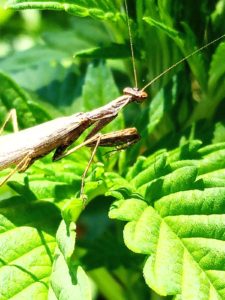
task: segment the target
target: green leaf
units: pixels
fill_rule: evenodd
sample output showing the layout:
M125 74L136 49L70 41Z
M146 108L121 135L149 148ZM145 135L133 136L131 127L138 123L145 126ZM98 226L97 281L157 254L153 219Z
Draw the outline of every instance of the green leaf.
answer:
M0 71L0 116L1 124L5 120L10 109L15 108L18 114L19 128L29 127L37 124L37 122L49 120L49 116L42 107L33 101L30 95L21 88L8 76Z
M162 30L169 36L174 39L175 38L177 38L179 34L176 30L168 26L163 23L153 19L154 18L148 17L144 17L143 20L148 23L148 24L156 27Z
M63 51L64 55L69 55L70 59L72 54L87 49L95 47L100 44L109 44L109 37L105 27L102 26L102 23L96 22L95 20L91 19L73 18L74 22L74 27L67 29L63 28L63 29L59 28L59 29L54 28L54 35L51 31L43 32L43 38L47 47L59 51ZM69 48L68 45L68 40L69 42ZM93 32L95 33L93 36Z
M187 61L193 73L203 89L206 90L206 82L207 80L205 67L201 55L191 55L197 47L196 45L195 36L191 28L188 24L184 22L182 23L185 33L186 34L182 34L173 28L171 28L171 24L170 20L167 15L167 23L169 19L169 24L165 24L156 20L153 18L149 17L145 17L144 20L150 25L155 27L166 34L169 37L174 40L174 41L177 45L183 54L186 57L190 55L189 59Z
M121 200L114 202L111 207L109 213L109 217L113 219L118 218L118 219L126 221L131 220L138 220L147 206L147 202L146 204L144 201L137 199L129 199L129 201ZM132 210L130 210L130 207L132 207Z
M62 214L64 221L68 224L71 222L76 222L78 218L84 207L84 200L79 198L78 198L70 200L66 203L62 210Z
M164 96L164 91L162 90L161 89L150 103L149 108L149 122L147 126L149 135L150 134L154 131L156 127L162 119L164 115L166 110L166 106L168 105L168 102L166 102L166 98Z
M213 133L213 138L212 143L216 143L223 142L225 139L225 125L223 121L221 122L217 122L215 125Z
M119 96L119 92L114 80L111 72L107 65L101 61L96 64L90 64L88 68L83 87L83 104L85 109L89 111L95 108L102 106L115 99ZM123 118L120 113L118 117L107 125L106 129L103 129L102 132L108 132L117 130L123 128Z
M219 169L223 169L225 166L224 157L225 153L225 149L224 148L222 149L216 149L216 151L212 151L212 152L204 156L204 160L201 161L199 165L199 174L205 174ZM209 151L209 149L207 146L204 150L204 148L201 149L203 154L204 154L204 151ZM218 143L220 144L215 144L215 146L222 146L225 144L223 143Z
M43 1L37 2L35 1L13 0L7 2L6 7L14 9L31 9L54 10L62 10L72 14L79 17L91 17L102 20L108 20L117 21L121 18L121 14L117 10L117 8L115 4L108 0L101 0L97 1L91 0L82 1L80 0L75 3L58 1Z
M145 168L147 169L143 170L142 168L142 172L140 172L136 175L138 176L133 177L131 183L136 186L134 187L139 187L152 180L158 175L159 177L160 173L162 176L165 172L166 161L167 159L166 155L162 154L163 155L159 155L154 161L153 159L153 163L149 162L148 167L146 164Z
M76 266L72 258L75 248L75 224L72 222L68 228L64 221L62 221L57 232L57 241L58 247L56 250L51 278L51 287L49 297L49 299L57 299L64 300L73 299L92 299L92 292L91 288L90 281L81 266Z
M54 236L56 231L56 227L60 216L58 210L51 204L42 202L36 203L32 203L21 197L15 197L1 202L0 207L0 225L1 229L0 236L0 243L1 251L0 258L1 262L0 267L0 276L1 280L0 289L0 294L4 297L1 299L34 299L41 296L47 299L49 278L51 274L51 269L55 245L55 240Z
M32 81L32 77L37 76L42 73L45 67L46 77L49 78L44 78L38 81L34 85L30 83L32 88L39 94L42 98L53 106L58 108L62 108L66 114L70 114L81 111L80 104L80 95L83 78L77 74L77 69L73 66L65 68L63 66L59 65L54 66L47 69L47 67L43 65L39 65L36 71L30 74ZM74 86L75 81L78 83ZM24 78L24 74L21 74L23 78ZM55 74L61 74L59 76Z
M193 166L188 166L186 167L180 168L169 174L156 180L146 184L146 185L141 186L138 190L140 194L146 193L145 194L145 198L147 199L151 199L151 201L154 201L160 198L165 195L169 194L188 189L193 186L194 181L195 182L197 176L197 172L198 172L197 168Z
M76 226L74 222L71 222L67 224L63 221L62 220L56 234L56 238L59 249L62 254L68 265L71 263L71 259L73 254L75 250L76 230Z
M27 50L15 52L14 54L8 55L10 56L4 58L4 60L1 60L0 64L0 68L8 72L21 72L25 67L28 68L35 68L40 64L51 64L53 65L62 60L68 57L68 53L66 53L63 51L58 50L49 48L49 47L38 45L35 47L33 47Z
M69 199L73 199L75 194L80 192L81 180L82 173L84 172L87 162L85 159L84 151L81 150L71 157L67 159L58 162L54 162L50 161L46 163L35 162L32 170L31 168L26 172L29 172L29 186L32 190L32 191L38 199L46 199L55 201L59 203L65 200ZM43 176L43 172L45 172L46 180L42 180ZM80 160L80 163L75 162ZM73 171L76 170L76 172Z
M7 23L8 19L10 19L10 18L13 13L13 12L9 10L5 10L5 9L1 7L2 5L0 7L0 25L5 24L3 23Z
M223 299L225 295L221 288L224 284L224 239L223 235L224 229L224 217L225 189L224 185L225 171L224 158L225 144L221 143L208 146L199 149L199 143L193 141L190 145L186 144L184 149L189 149L185 154L186 167L179 166L174 172L171 167L176 161L178 166L183 147L179 148L168 153L167 165L163 164L162 156L155 160L154 155L138 164L139 172L135 177L140 178L137 182L140 192L145 195L144 200L127 197L112 204L109 216L127 222L124 229L124 241L127 247L132 251L146 256L146 261L144 267L144 276L147 284L160 295L175 295L179 298L188 299ZM142 174L146 174L143 178L148 178L149 182L139 187L142 182ZM189 160L195 151L198 155L195 160ZM164 172L157 172L159 165L164 166Z
M50 48L50 47L38 45L38 46L29 49L24 51L16 52L5 58L4 60L0 61L0 69L1 69L8 74L21 86L31 91L36 91L40 90L49 85L53 82L62 82L67 75L67 68L63 67L63 62L67 61L68 66L72 64L72 55L60 50Z
M56 162L52 162L52 154L37 161L24 173L16 173L7 181L7 185L14 191L24 197L28 195L36 199L55 202L60 208L64 206L65 202L73 199L76 194L80 193L81 183L81 177L86 167L89 157L89 152L82 149L69 157ZM6 176L11 171L7 170L1 171L1 176Z
M51 287L49 293L49 299L58 299L62 300L75 299L92 299L92 295L90 281L84 271L79 265L76 272L74 270L74 276L76 280L75 284L72 279L67 265L63 257L60 253L56 253L54 262L53 271L51 278Z
M84 106L87 110L91 110L97 107L102 106L113 100L119 96L119 92L114 80L111 72L107 65L101 61L98 63L89 65L85 79L85 82L83 88L83 96Z
M91 48L89 49L80 51L75 53L75 57L86 58L105 59L110 58L114 59L119 58L126 58L130 56L130 52L128 47L126 46L128 45L119 44L115 44L115 43L108 46Z
M209 75L208 87L209 91L209 96L213 101L213 106L218 105L218 104L224 97L225 89L223 83L225 72L225 68L223 64L221 64L221 61L224 61L225 57L225 43L221 43L218 47L216 51L213 56L210 68Z

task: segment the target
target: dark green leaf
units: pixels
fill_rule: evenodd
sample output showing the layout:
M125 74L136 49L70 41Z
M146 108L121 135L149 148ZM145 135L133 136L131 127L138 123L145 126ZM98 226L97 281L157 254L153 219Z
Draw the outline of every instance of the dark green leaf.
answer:
M15 108L17 112L19 124L19 128L29 127L34 125L41 121L46 121L50 118L47 112L42 109L41 104L40 106L32 100L31 96L16 84L10 77L3 73L0 73L0 105L1 103L0 112L0 116L1 124L6 119L7 115L11 109Z
M111 45L103 47L97 47L85 50L78 52L75 53L75 57L86 58L102 59L113 58L111 59L120 58L125 58L130 57L130 52L128 47L126 46L128 45L116 44L111 44Z

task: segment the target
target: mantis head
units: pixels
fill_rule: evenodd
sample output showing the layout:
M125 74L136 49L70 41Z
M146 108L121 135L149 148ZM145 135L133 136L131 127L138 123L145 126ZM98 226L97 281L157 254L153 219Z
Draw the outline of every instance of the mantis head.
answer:
M145 91L141 90L137 89L139 88L135 88L125 87L123 91L124 95L127 95L132 97L133 101L140 103L142 103L146 98L147 100L148 95Z

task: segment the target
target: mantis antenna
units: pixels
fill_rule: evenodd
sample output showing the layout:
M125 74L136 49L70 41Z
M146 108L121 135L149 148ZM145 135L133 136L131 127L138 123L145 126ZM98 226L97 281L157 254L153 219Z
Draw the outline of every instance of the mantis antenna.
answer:
M198 49L191 53L174 64L170 66L170 67L165 70L160 74L153 79L140 90L143 91L148 87L155 82L164 75L171 70L185 61L196 54L200 52L204 49L218 41L224 38L225 36L225 34L208 43L204 45Z
M138 88L137 77L136 67L135 64L134 51L132 35L131 31L131 27L129 18L129 14L128 9L127 0L125 0L125 6L127 21L128 30L130 43L131 56L133 69L134 78L135 84L135 88Z

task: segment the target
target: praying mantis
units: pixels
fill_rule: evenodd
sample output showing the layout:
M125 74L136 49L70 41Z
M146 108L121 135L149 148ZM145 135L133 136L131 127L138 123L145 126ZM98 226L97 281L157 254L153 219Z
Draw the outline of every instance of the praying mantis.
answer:
M225 36L223 35L193 52L189 55L180 60L164 71L148 83L141 89L137 89L137 83L135 88L125 88L123 92L124 94L116 99L105 105L89 112L80 112L70 116L56 119L39 125L0 137L0 171L13 165L17 166L0 182L0 187L17 171L23 172L36 160L55 150L53 157L53 162L66 156L84 146L94 147L89 163L83 175L81 193L83 194L84 179L91 162L98 146L115 146L120 145L124 146L132 144L138 141L140 137L136 129L131 128L107 134L99 134L100 130L117 117L118 113L129 104L133 102L142 103L149 97L146 91L148 87L171 70L192 56L221 39ZM67 151L67 148L75 141L91 126L93 127L91 131L80 145ZM136 70L135 70L133 46L129 22L128 27L134 72L135 82L137 82ZM127 11L127 5L125 0L125 6Z
M53 150L56 149L52 160L57 160L67 155L65 151L67 147L71 145L84 131L92 125L94 125L94 127L87 137L85 142L80 146L92 144L95 139L97 145L101 145L101 139L103 147L104 141L109 138L107 145L116 145L115 139L115 135L120 144L132 143L138 139L138 134L135 129L131 130L132 134L124 135L124 131L117 132L117 134L114 133L114 137L110 139L108 135L96 135L99 131L116 117L121 109L129 103L136 101L141 102L147 98L147 94L143 91L139 91L135 89L125 88L123 96L119 97L105 106L96 109L90 112L84 113L78 113L68 117L63 117L26 129L0 137L0 170L12 165L15 164L16 168L6 176L0 184L1 187L12 175L17 170L21 172L25 171L35 160L46 155ZM78 149L70 149L70 153Z

